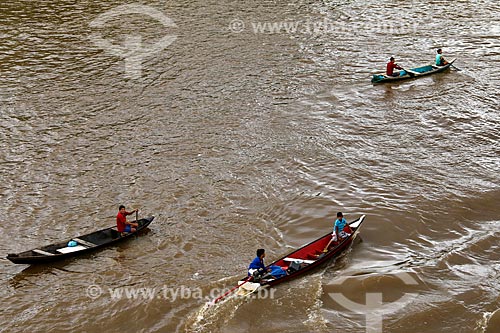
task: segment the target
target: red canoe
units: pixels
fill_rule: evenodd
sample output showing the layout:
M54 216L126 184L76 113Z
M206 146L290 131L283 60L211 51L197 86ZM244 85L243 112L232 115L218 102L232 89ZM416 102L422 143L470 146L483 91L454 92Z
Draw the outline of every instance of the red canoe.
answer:
M238 295L245 295L254 292L261 287L273 286L291 279L293 279L319 266L333 258L338 256L348 249L358 234L361 226L365 218L365 214L359 218L349 223L348 223L352 231L351 235L340 242L333 242L330 246L328 252L323 253L324 248L330 241L332 236L331 232L309 243L281 258L271 263L266 267L275 266L280 266L286 275L276 278L268 274L261 277L262 278L246 277L239 281L238 285L230 291L231 292L238 289ZM215 304L229 294L228 292L211 302Z

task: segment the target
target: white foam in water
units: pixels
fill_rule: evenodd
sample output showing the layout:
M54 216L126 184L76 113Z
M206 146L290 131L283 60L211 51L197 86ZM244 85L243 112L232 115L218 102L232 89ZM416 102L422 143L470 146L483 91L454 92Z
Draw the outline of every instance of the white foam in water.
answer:
M323 316L321 308L323 303L321 300L321 296L323 292L322 285L322 274L314 275L320 277L314 280L318 281L314 286L315 288L314 297L316 300L312 306L307 309L307 313L308 319L302 323L308 327L310 327L311 331L323 331L327 329L327 324L328 322L324 316Z
M207 302L198 310L194 316L196 318L188 330L191 332L198 332L217 331L217 327L213 328L210 326L216 325L219 321L219 325L228 323L234 316L239 307L244 303L245 299L232 296L229 296L228 298L214 304L214 300ZM224 312L228 310L228 314ZM220 319L223 319L221 323Z

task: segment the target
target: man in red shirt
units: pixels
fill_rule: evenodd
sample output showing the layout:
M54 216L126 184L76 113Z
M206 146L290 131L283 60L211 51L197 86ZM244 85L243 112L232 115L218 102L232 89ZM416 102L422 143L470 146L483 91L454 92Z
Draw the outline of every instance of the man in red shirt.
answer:
M122 233L129 232L135 232L137 227L138 227L138 223L133 222L129 222L126 220L126 216L129 215L133 214L134 212L138 212L138 209L134 209L133 211L129 212L126 211L125 206L121 205L119 207L119 211L116 218L117 224L117 228L118 232Z
M390 60L391 61L387 63L387 67L386 74L388 76L392 76L396 77L399 76L399 72L395 73L394 74L394 69L398 69L400 70L404 69L402 68L395 63L395 61L394 57L391 57Z

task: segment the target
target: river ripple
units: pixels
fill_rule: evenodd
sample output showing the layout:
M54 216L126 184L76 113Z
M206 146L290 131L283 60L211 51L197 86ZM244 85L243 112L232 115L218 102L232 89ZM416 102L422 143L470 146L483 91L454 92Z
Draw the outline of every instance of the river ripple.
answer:
M498 332L499 232L499 81L499 9L496 1L414 2L351 1L235 2L144 1L141 13L110 17L121 2L60 1L36 5L7 1L0 5L1 28L0 53L0 201L4 211L0 244L1 253L18 252L113 224L118 204L141 208L141 215L157 215L147 235L88 256L41 267L15 266L3 258L0 331L67 332L248 332L296 332L365 331L367 317L348 309L331 294L340 293L355 303L364 304L368 292L384 295L383 332ZM210 291L234 285L259 247L266 247L269 261L327 232L338 209L350 219L367 214L360 239L347 255L314 273L276 288L274 298L230 303L205 312L203 304ZM369 75L381 71L391 54L406 68L431 62L438 47L462 69L407 82L372 87ZM128 36L140 36L142 45L152 45L168 33L177 39L161 51L142 58L139 77L125 69L123 60L96 45L95 33L120 46ZM151 299L113 299L108 291L122 287L154 289ZM201 291L203 297L175 298L163 291ZM165 26L148 15L159 11L177 26ZM90 23L103 15L109 20L103 28ZM268 23L281 23L281 31L265 32ZM90 286L99 286L102 296L89 297Z

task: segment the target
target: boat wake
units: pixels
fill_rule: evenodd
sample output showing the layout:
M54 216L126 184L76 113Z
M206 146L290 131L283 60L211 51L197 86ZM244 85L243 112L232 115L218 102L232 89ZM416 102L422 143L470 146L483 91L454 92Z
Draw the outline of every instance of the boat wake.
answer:
M303 283L308 283L308 293L314 301L312 305L308 307L306 312L308 317L309 318L302 323L307 327L308 327L308 331L314 332L318 332L327 331L327 326L328 322L321 312L323 302L321 301L321 297L323 293L323 276L327 269L325 268L320 272L311 276L311 280L317 282L313 284L309 284L306 278Z
M483 318L477 324L477 328L478 332L490 333L491 332L498 332L498 328L500 328L500 309L495 310L497 311L491 312L487 312L483 314Z
M240 297L236 297L232 295L227 298L216 303L212 300L205 303L201 308L188 318L186 325L187 331L192 332L213 332L218 331L234 317L240 306L244 304L246 300Z
M238 295L235 292L215 303L215 298L208 300L195 312L188 317L185 325L186 331L193 332L213 332L218 331L233 318L240 306L246 302L246 299ZM236 280L238 276L229 276L218 280L214 283L217 285L225 285Z
M328 322L324 317L322 313L322 305L321 296L323 292L322 279L325 269L319 272L311 275L304 279L292 282L288 289L284 290L282 295L272 301L275 306L282 305L283 302L290 303L295 303L294 307L304 308L308 318L301 323L306 327L308 331L326 331ZM255 298L256 293L243 297L235 293L216 303L212 301L207 302L188 318L185 326L185 330L191 332L217 332L221 330L235 324L230 322L234 319L241 307L250 302ZM301 297L289 296L295 294L290 291L295 290L299 295L304 293Z

